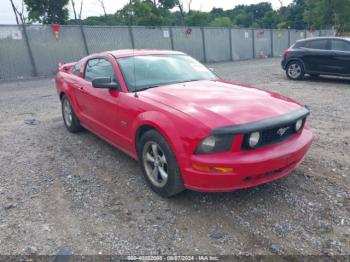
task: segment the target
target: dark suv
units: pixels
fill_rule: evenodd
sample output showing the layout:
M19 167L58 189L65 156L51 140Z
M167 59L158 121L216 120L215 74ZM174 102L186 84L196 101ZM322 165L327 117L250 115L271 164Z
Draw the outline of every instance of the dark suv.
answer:
M282 62L282 67L286 72L287 78L294 80L299 80L303 78L305 74L309 74L311 76L325 75L350 76L350 38L328 37L321 37L319 38L312 38L301 40L297 42L287 50L285 51Z

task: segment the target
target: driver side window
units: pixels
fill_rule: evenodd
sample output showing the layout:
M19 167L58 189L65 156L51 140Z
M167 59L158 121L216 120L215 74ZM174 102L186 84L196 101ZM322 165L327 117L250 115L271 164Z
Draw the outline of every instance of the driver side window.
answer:
M108 60L101 58L93 58L95 59L91 59L87 62L84 75L84 79L88 81L91 81L96 78L106 77L110 77L112 81L117 83L118 82L114 69L112 65Z

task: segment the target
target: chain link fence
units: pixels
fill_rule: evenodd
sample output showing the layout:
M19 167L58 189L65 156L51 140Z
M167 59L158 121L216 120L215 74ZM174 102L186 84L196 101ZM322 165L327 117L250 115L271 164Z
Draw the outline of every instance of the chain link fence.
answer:
M183 51L203 62L212 62L233 61L280 56L290 45L302 38L320 36L331 36L335 33L331 30L310 31L300 30L240 29L201 27L145 27L83 26L61 26L57 38L51 25L30 25L26 26L8 25L0 25L0 80L20 79L41 76L53 76L58 64L75 61L89 54L97 52L120 49L139 48L164 49Z

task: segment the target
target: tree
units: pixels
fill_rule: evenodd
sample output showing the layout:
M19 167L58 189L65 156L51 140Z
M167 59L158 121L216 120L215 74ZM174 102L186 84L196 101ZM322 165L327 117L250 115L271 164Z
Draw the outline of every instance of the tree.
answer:
M162 17L160 12L155 5L155 3L149 0L144 1L138 0L132 0L120 10L115 14L123 20L125 24L140 25L148 26L163 25L164 21L163 17Z
M218 27L234 27L234 23L231 21L229 17L216 17L214 20L209 23L209 26Z
M263 27L267 24L271 26L277 26L276 20L273 13L274 11L271 4L266 2L260 2L262 3L247 5L238 5L234 8L230 10L225 11L226 16L230 18L233 23L241 27Z
M184 6L185 0L175 0L175 6L177 6L181 15L181 24L183 25L185 21L186 13L185 7ZM187 3L187 11L189 14L191 10L192 0L187 0L186 5Z
M282 28L305 29L307 26L306 22L304 20L305 5L305 1L303 0L294 0L290 5L282 7L278 10L278 23L277 28Z
M276 27L278 23L278 15L276 11L269 11L267 12L266 12L263 18L259 20L259 26L262 28L276 28Z
M279 0L281 7L277 10L273 10L272 5L268 2L262 2L257 4L245 5L238 5L230 10L224 10L221 8L213 8L209 13L191 10L192 0L131 0L120 10L113 14L107 15L104 6L104 0L94 0L101 3L104 12L104 16L98 17L89 17L82 22L86 24L117 25L145 25L150 26L173 25L206 26L230 26L249 28L276 28L315 29L327 27L334 25L341 31L350 30L350 0L295 0L289 5L283 5L284 1ZM54 0L24 0L27 2L49 2ZM73 7L74 16L76 22L78 14ZM69 0L74 4L77 0ZM176 7L176 11L172 10Z
M83 24L86 25L97 25L108 26L106 25L113 26L128 25L127 21L125 21L119 16L115 14L107 14L107 16L104 15L100 16L94 16L88 17L80 22ZM73 24L76 24L74 23L76 22L72 21Z
M99 3L102 9L105 16L107 16L106 8L105 7L104 0L97 0Z
M186 17L185 19L186 25L193 26L207 26L210 20L210 14L205 12L197 11L190 11Z
M336 27L338 32L341 33L345 32L350 30L350 4L348 0L338 0L334 5L335 13L334 20L334 24Z
M36 22L40 22L44 24L50 24L54 23L65 24L68 19L68 10L67 6L68 4L68 0L24 0L25 5L26 4L28 12L28 18L32 21Z
M23 0L21 2L21 8L19 8L14 4L13 0L10 0L11 6L13 10L15 17L17 25L21 24L25 24L26 20L25 13L24 3Z
M159 0L159 4L160 4L162 8L166 9L170 10L168 9L173 9L176 5L177 4L177 0Z
M80 1L80 6L79 13L77 13L76 6L76 0L71 0L71 3L74 15L74 20L76 24L79 18L79 21L81 21L82 16L83 0Z
M221 8L216 8L214 7L210 12L211 16L214 18L220 17L224 17L225 15L225 11Z
M309 28L319 28L326 25L330 25L334 24L335 20L334 20L336 13L335 6L336 2L339 2L339 0L317 0L309 1L311 0L306 0L305 2L306 6L306 10L304 14L304 19L307 21Z
M310 28L316 28L314 29L321 28L327 26L335 25L339 29L344 28L349 23L350 15L350 1L348 0L305 0L305 4L306 6L304 14L304 19L307 23Z

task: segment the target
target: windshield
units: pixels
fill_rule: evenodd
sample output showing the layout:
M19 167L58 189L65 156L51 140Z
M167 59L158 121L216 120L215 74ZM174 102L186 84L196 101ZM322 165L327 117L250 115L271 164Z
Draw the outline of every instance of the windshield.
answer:
M145 56L140 56L121 58L117 60L120 67L129 90L133 92L168 84L202 80L214 80L218 78L215 75L203 65L191 57L184 55L147 55Z

